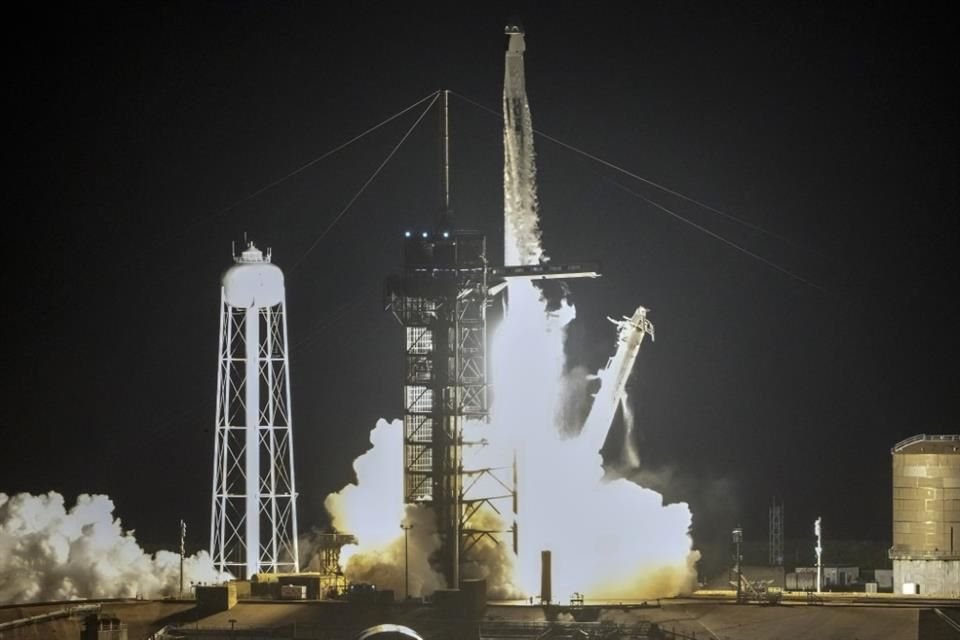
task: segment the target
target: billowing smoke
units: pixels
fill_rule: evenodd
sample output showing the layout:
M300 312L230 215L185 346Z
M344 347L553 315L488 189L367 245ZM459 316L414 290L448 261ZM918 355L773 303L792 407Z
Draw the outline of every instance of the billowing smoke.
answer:
M663 505L662 495L622 478L605 478L600 450L618 405L626 401L622 394L598 393L581 432L573 438L555 418L562 403L559 393L572 390L570 385L562 385L564 328L575 313L571 307L558 314L546 313L543 302L529 283L518 282L510 284L510 309L494 340L493 358L497 397L493 412L495 424L509 427L519 453L520 483L518 583L530 594L535 594L539 584L539 551L551 550L553 558L553 594L562 599L578 591L591 597L646 598L676 595L692 588L698 554L691 550L691 516L686 504ZM614 376L601 371L600 381L612 385Z
M633 409L628 392L624 391L621 403L622 413L624 424L624 432L623 451L622 456L623 464L628 471L639 467L640 461L636 438L634 434L635 422Z
M590 411L592 403L592 396L599 386L598 377L589 373L584 366L576 366L565 372L559 380L559 401L555 421L562 435L569 437L574 437L580 434Z
M430 566L429 557L441 546L432 511L422 506L404 505L403 486L403 427L401 421L379 420L370 437L372 448L354 462L357 481L328 496L324 504L336 530L355 535L358 545L348 545L341 550L341 564L348 581L371 583L379 589L392 589L397 594L403 594L406 574L409 578L410 596L426 595L445 585L444 578ZM412 527L404 534L401 524Z
M44 495L19 494L11 496L0 492L0 603L13 603L90 598L136 597L153 598L178 594L180 557L175 553L162 550L150 556L139 546L132 531L124 531L119 519L113 516L114 504L108 496L80 494L73 506L68 509L62 494L51 492ZM184 585L201 582L212 583L230 577L216 572L208 552L202 551L184 560Z

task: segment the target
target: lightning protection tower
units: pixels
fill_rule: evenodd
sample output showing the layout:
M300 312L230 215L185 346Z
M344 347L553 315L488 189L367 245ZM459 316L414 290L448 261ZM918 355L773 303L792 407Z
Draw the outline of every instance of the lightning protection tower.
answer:
M299 566L290 392L284 273L250 242L222 277L220 327L210 551L216 569L246 578L261 572L276 573L297 572Z
M777 502L775 498L769 509L769 538L768 551L769 555L768 562L769 566L782 566L784 558L783 543L784 545L784 504Z

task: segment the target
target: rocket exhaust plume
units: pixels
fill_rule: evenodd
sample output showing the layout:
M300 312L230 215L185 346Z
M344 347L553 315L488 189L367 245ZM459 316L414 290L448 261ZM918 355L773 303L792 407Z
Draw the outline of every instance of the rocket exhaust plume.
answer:
M67 508L63 496L51 491L44 495L19 494L11 496L0 492L0 603L50 601L90 598L142 597L151 598L176 595L179 590L180 555L169 551L160 551L153 555L145 553L136 540L132 531L123 531L120 520L113 516L114 503L105 495L80 495L74 506ZM207 552L202 551L184 560L184 581L214 583L230 577L216 571Z
M509 308L495 339L493 359L496 400L493 409L494 421L514 434L520 463L519 582L530 594L537 584L539 550L549 549L557 560L553 578L557 594L586 593L593 597L650 597L674 595L691 587L695 574L692 567L698 556L691 548L689 510L685 504L664 506L661 495L620 478L603 481L603 461L599 453L618 407L622 407L629 431L633 421L624 388L645 334L653 332L644 308L638 308L632 317L617 322L619 333L618 351L599 375L601 385L580 436L566 439L556 413L564 404L558 396L564 369L563 348L566 327L577 311L563 301L558 309L548 311L544 300L529 282L515 281L509 284ZM504 164L505 260L527 265L543 259L536 196L532 124L523 71L524 34L517 29L508 29L504 97ZM627 449L627 460L638 457L635 449Z

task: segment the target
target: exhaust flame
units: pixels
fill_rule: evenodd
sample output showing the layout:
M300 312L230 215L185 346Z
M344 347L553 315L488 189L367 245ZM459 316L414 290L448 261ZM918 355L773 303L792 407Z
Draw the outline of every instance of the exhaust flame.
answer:
M139 546L132 531L123 531L120 520L113 517L114 505L109 496L81 494L73 507L67 510L63 496L54 491L43 495L18 494L11 496L0 492L0 603L50 601L90 598L140 597L151 598L176 595L179 589L179 554L161 550L152 556ZM184 583L215 583L229 577L217 572L207 551L202 551L184 560Z

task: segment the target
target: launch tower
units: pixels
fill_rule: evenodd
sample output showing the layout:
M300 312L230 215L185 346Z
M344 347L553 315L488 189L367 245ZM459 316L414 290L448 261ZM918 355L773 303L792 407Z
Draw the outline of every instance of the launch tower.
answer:
M508 460L495 467L464 464L464 447L484 446L483 442L464 442L464 422L487 423L489 416L487 349L487 309L510 279L544 280L558 278L597 277L597 266L592 263L569 265L525 264L492 267L488 262L486 236L479 232L453 229L449 190L449 129L448 92L444 90L441 115L442 159L442 208L434 228L405 232L403 272L386 280L384 307L398 319L404 330L404 497L407 504L427 504L433 509L442 545L436 560L450 588L458 588L461 558L484 539L503 545L511 534L513 550L517 552L517 524L505 515L517 512L516 465ZM504 523L498 530L481 524L493 521ZM490 509L499 517L492 519L483 516Z
M272 263L270 253L265 254L250 243L222 277L218 376L212 500L210 552L216 568L246 579L259 572L281 573L299 571L293 449L284 279L282 271Z

